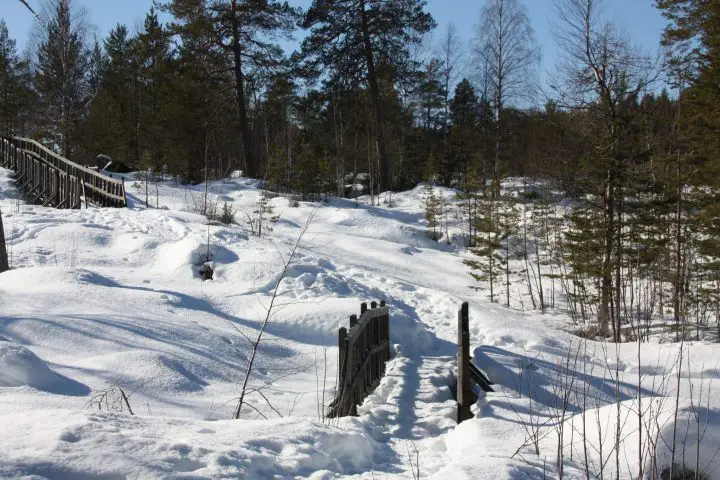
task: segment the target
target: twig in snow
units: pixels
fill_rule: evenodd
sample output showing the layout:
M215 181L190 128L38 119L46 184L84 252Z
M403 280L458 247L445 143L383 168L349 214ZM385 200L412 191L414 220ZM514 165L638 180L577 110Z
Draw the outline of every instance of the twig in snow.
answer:
M302 239L312 222L314 216L317 210L317 208L310 213L305 225L301 231L288 259L285 263L282 271L277 280L270 303L266 311L266 315L255 342L253 342L251 353L247 366L239 400L233 416L237 420L240 416L247 390L247 386L250 378L260 343L268 325L272 312L273 306L277 297L278 291L283 279L286 275L296 254L299 245Z

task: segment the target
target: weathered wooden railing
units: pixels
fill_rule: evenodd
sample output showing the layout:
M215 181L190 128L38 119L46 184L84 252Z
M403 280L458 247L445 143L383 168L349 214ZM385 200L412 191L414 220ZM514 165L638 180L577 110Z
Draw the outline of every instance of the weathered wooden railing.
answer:
M458 341L457 364L457 387L456 391L457 411L457 419L458 423L473 417L471 410L471 406L477 401L477 396L472 385L474 384L485 392L493 392L492 383L488 377L473 363L470 354L469 311L468 303L464 301L458 313Z
M390 332L389 309L383 300L378 308L377 302L372 302L369 310L366 303L361 303L361 314L359 318L355 315L350 316L350 330L343 327L339 329L338 345L339 349L338 386L335 399L330 406L329 417L339 417L351 415L357 415L357 407L364 399L370 393L376 388L385 372L385 364L390 358Z
M34 140L18 137L0 137L0 166L13 170L16 174L15 181L30 201L58 208L80 208L82 199L97 206L120 207L127 206L124 181L110 178L92 170L74 163L54 153Z

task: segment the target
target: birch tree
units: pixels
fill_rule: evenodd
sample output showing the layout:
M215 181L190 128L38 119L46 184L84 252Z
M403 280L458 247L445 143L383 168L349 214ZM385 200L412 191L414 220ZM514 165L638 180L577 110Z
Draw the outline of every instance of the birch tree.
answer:
M472 44L473 63L476 69L480 70L491 88L491 97L495 120L495 141L494 156L491 163L492 192L494 197L499 196L499 190L505 137L504 133L503 110L515 102L529 97L534 76L534 70L539 61L539 50L534 37L534 33L528 18L526 8L517 0L488 0L480 13L480 23Z

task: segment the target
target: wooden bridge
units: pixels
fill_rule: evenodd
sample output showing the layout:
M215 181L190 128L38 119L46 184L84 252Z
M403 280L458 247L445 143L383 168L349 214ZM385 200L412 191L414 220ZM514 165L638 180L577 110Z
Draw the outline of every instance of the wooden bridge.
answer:
M86 207L90 203L97 206L108 207L127 207L124 181L110 178L95 171L72 162L54 153L34 140L18 137L8 137L0 136L0 166L14 171L16 182L29 201L47 206L74 209L81 208L83 201Z

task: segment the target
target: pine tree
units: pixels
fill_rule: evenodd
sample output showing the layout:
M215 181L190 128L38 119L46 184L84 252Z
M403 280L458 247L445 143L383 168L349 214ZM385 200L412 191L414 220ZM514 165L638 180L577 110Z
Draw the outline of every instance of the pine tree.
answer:
M463 79L455 88L454 95L449 105L450 125L448 148L445 157L447 175L457 174L462 175L470 168L475 168L473 161L478 155L479 144L478 139L478 130L480 126L480 113L481 109L479 100L469 80ZM476 177L473 181L480 181Z
M431 30L436 25L431 16L424 11L426 0L398 0L390 2L378 2L366 0L315 0L306 12L302 26L310 31L308 36L303 40L301 52L295 56L304 75L316 78L323 74L327 75L327 82L337 89L348 91L366 82L369 87L373 116L374 133L379 167L379 190L388 190L391 186L389 154L385 138L380 64L385 61L395 69L407 68L414 70L409 53L409 46L419 43L423 34Z
M418 99L417 103L419 120L424 129L425 143L425 147L428 152L433 149L436 137L438 132L442 132L442 127L444 123L443 116L443 112L445 104L445 95L441 73L441 63L439 59L431 59L426 65L424 71L421 72L417 93Z
M279 36L289 37L299 14L297 10L285 2L277 0L211 0L207 2L198 2L194 0L169 0L160 7L174 16L178 22L174 26L174 32L186 35L191 35L201 40L205 49L222 52L232 57L232 74L237 120L242 141L246 177L257 178L260 174L260 167L257 160L258 152L251 129L248 105L252 96L248 90L249 80L253 71L278 69L281 65L284 53L276 41Z

